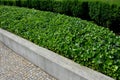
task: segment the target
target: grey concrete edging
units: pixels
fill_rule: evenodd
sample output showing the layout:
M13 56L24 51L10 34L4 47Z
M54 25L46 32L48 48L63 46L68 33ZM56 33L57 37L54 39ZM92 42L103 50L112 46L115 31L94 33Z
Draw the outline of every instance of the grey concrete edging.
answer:
M34 44L29 41L22 38L9 32L2 29L0 29L0 41L1 41L10 48L17 53L30 61L41 68L42 69L54 77L59 80L115 80L103 74L88 68L84 66L80 66L80 65L70 60L55 53L51 51L44 48L38 46Z

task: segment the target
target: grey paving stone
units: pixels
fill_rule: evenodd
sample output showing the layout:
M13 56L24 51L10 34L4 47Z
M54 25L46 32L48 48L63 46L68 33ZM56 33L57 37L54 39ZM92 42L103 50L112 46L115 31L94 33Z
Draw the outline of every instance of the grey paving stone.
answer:
M0 42L0 80L56 80L56 79L46 73L38 67L33 64L22 57L18 55L10 49Z

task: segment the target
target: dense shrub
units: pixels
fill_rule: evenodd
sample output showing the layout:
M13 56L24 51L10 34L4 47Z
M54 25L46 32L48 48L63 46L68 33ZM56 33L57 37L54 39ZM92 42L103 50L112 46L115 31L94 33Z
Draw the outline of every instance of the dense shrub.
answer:
M2 0L1 2L0 0L0 4L2 4L6 5L12 2L13 2L17 3L13 5L16 6L33 8L45 11L51 11L60 13L65 14L72 16L81 17L84 19L89 19L88 10L88 2L76 0L62 0L64 1L56 0L12 0L14 1L9 0L5 1L7 0Z
M63 13L71 16L78 17L85 19L89 19L89 15L88 12L89 14L88 10L89 12L88 7L88 2L81 1L75 0L71 1L69 0L65 0L67 1L62 1L63 3L61 4L64 4L62 10L65 12ZM53 3L53 5L54 5L54 4ZM56 12L56 11L55 10L55 12Z
M0 0L0 4L13 6L14 5L16 5L16 1L6 0Z
M26 7L33 8L45 11L51 11L59 13L65 14L70 16L79 17L83 19L90 20L92 20L99 25L104 26L110 28L110 30L112 30L116 33L120 33L120 6L117 6L120 4L116 5L118 4L111 4L109 0L109 3L108 1L96 0L85 0L87 1L81 0L0 0L0 4L8 5L12 5ZM113 1L116 2L120 3L120 1L116 0L117 1Z
M103 2L99 2L101 1L97 2L89 2L89 14L91 19L94 20L97 24L108 27L109 28L115 32L118 33L120 33L120 6L114 5L115 4L110 4Z
M100 27L96 25L86 21L84 21L78 18L74 18L63 15L53 13L49 12L40 11L14 7L0 6L0 27L4 29L14 33L33 42L38 45L42 46L53 51L70 59L78 63L86 66L93 69L103 73L116 79L116 80L120 80L120 36L115 36L115 34L108 29L103 27Z

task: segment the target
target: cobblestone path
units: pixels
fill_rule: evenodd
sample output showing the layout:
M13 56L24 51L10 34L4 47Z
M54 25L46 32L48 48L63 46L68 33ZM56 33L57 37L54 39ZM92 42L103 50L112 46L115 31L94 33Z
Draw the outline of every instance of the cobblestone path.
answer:
M22 57L18 55L10 49L5 46L5 45L0 42L0 80L57 80L46 73L38 67L33 64L27 60Z

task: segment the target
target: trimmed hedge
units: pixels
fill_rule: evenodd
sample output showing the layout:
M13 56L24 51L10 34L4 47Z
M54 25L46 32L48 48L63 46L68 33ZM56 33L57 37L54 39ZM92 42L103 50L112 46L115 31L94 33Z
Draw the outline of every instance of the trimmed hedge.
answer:
M97 24L108 27L109 28L115 32L118 33L120 33L120 6L118 6L114 4L111 4L113 5L103 2L89 2L89 14L92 20L96 22Z
M119 5L120 1L116 0L114 1L110 1L94 0L84 0L86 1L82 0L1 0L0 3L0 4L9 5L13 5L22 7L26 7L33 8L46 11L50 11L60 13L65 14L70 16L79 17L83 19L90 20L92 20L99 25L104 26L110 28L111 31L112 29L115 33L120 34L120 7Z
M82 20L78 18L69 17L64 15L57 14L49 12L26 9L27 8L21 8L4 6L0 6L0 27L4 29L14 33L22 37L31 41L40 46L44 47L53 51L74 61L78 63L98 71L103 73L116 79L116 80L120 80L120 36L116 36L113 32L109 31L109 29L102 27L100 27L96 25L86 21Z

